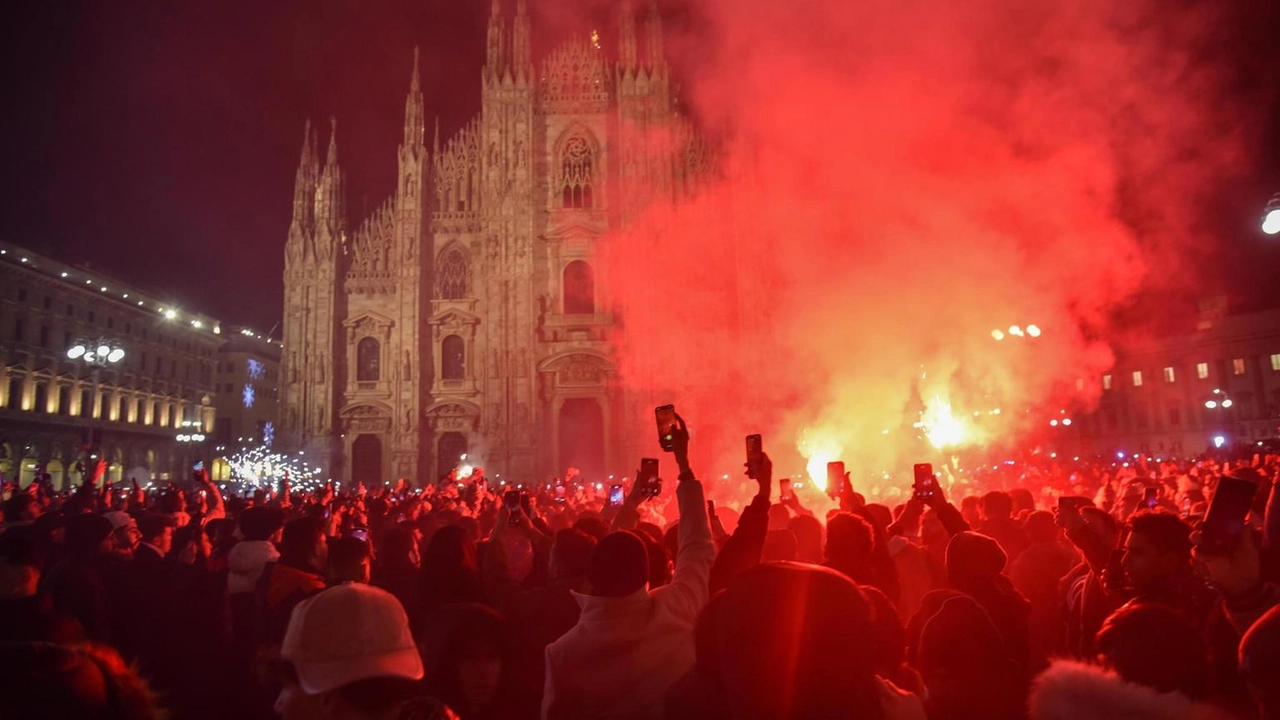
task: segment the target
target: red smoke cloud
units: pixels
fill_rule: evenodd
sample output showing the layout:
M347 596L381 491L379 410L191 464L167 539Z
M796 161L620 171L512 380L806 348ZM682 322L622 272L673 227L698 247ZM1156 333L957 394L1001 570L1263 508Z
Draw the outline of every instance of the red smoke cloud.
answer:
M846 460L860 489L875 490L871 476L929 458L914 423L950 404L967 444L984 445L1044 429L1047 409L1091 401L1110 362L1110 317L1141 289L1164 281L1192 282L1201 196L1229 172L1241 149L1218 89L1219 70L1195 59L1217 18L1189 4L1173 15L1156 11L1171 3L1116 3L1086 0L883 1L699 0L699 30L669 41L691 111L719 150L721 174L695 199L673 211L657 204L631 229L606 240L608 285L626 328L619 346L624 382L649 391L654 402L673 400L692 425L706 474L740 469L742 434L761 431L782 476L796 474L803 455ZM1037 339L993 340L992 330L1035 323L1044 331ZM637 421L634 433L652 436L651 423Z

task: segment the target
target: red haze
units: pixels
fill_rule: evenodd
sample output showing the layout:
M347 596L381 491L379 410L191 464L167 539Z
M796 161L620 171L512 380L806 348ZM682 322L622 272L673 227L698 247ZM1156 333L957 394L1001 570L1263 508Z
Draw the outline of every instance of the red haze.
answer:
M653 402L674 401L693 426L705 473L739 472L743 434L760 431L783 476L797 474L803 455L847 461L859 488L875 491L872 474L901 469L929 452L912 425L944 404L952 405L966 444L984 445L1045 427L1049 408L1090 402L1110 361L1109 318L1139 290L1163 282L1196 283L1193 251L1201 196L1230 171L1241 145L1219 92L1218 70L1194 60L1217 19L1188 3L988 0L969 2L698 0L699 30L668 41L692 111L720 153L721 175L691 202L673 211L657 204L634 226L607 239L608 284L626 328L619 346L624 382L650 391ZM991 331L1034 323L1044 330L1040 338L994 340ZM649 438L652 424L637 416L634 432ZM1182 4L1173 15L1156 10Z

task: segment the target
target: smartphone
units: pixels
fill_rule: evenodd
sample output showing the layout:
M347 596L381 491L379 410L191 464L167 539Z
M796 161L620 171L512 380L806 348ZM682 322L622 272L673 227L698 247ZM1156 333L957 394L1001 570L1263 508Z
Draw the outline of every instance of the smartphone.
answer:
M1217 489L1209 505L1202 528L1201 541L1197 551L1211 555L1229 557L1233 555L1246 529L1245 522L1257 491L1257 486L1255 482L1224 475L1219 481Z
M845 464L841 461L836 461L827 463L827 485L826 489L829 496L833 498L840 497L844 488L845 476Z
M933 499L938 489L936 478L931 463L919 463L913 465L914 482L913 487L913 499L927 502Z
M193 472L201 472L204 468L204 464L202 460L195 463L192 468Z
M349 537L357 539L368 544L368 528L354 527L349 530L347 534Z
M655 413L658 434L659 444L663 451L670 452L674 451L674 435L676 428L676 421L674 405L667 404L656 408Z
M795 497L793 489L792 482L789 478L785 478L779 481L780 498L780 502L791 502Z
M533 516L533 511L530 496L526 493L520 493L519 501L520 507L524 510L525 514L532 518Z
M655 458L643 458L641 462L640 472L636 482L641 486L644 496L649 497L657 497L661 492L662 486L659 474L659 461Z
M566 502L566 490L565 486L561 485L557 485L554 490L555 501L561 503Z
M1143 502L1146 508L1150 509L1154 509L1157 507L1159 500L1159 490L1155 487L1147 487L1144 491L1144 498Z
M509 512L515 512L520 508L521 500L520 493L515 490L509 490L504 493L504 498L503 500L505 509Z
M608 504L611 507L619 507L625 502L625 495L623 486L619 484L612 484L609 489Z
M762 438L760 434L752 434L745 437L747 475L751 478L756 478L762 454Z
M1081 496L1060 496L1057 503L1058 511L1060 512L1073 510L1077 512L1081 509L1092 504L1091 499Z

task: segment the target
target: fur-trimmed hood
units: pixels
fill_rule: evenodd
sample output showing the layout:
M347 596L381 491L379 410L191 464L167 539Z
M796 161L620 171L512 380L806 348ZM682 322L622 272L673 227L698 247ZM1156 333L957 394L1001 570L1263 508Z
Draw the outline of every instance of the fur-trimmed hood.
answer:
M1181 693L1160 693L1154 689L1125 681L1115 674L1098 667L1070 661L1056 661L1036 679L1030 694L1030 720L1077 720L1084 717L1093 720L1228 720L1231 716L1210 705L1193 701Z

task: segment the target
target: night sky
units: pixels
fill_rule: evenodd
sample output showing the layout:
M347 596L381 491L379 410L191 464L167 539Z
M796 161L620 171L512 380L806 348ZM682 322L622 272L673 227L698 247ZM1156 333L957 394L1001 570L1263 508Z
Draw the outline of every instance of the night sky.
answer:
M348 178L348 212L354 224L392 190L413 46L420 45L427 116L439 116L445 139L477 112L488 0L193 0L189 2L43 0L6 13L0 64L6 110L0 120L0 236L14 243L112 275L228 322L267 329L279 322L283 255L303 123L308 116L327 130L327 116L337 115L340 160ZM1217 290L1230 293L1238 308L1279 307L1280 238L1266 238L1256 229L1263 204L1280 186L1280 4L1270 0L1231 0L1239 9L1238 30L1221 45L1237 68L1237 91L1272 120L1252 129L1258 151L1240 169L1238 181L1222 188L1214 214L1221 217L1220 231L1204 239L1218 247ZM535 16L535 52L573 28L539 18L539 0L530 0ZM606 22L608 2L596 0L578 22L586 28Z

